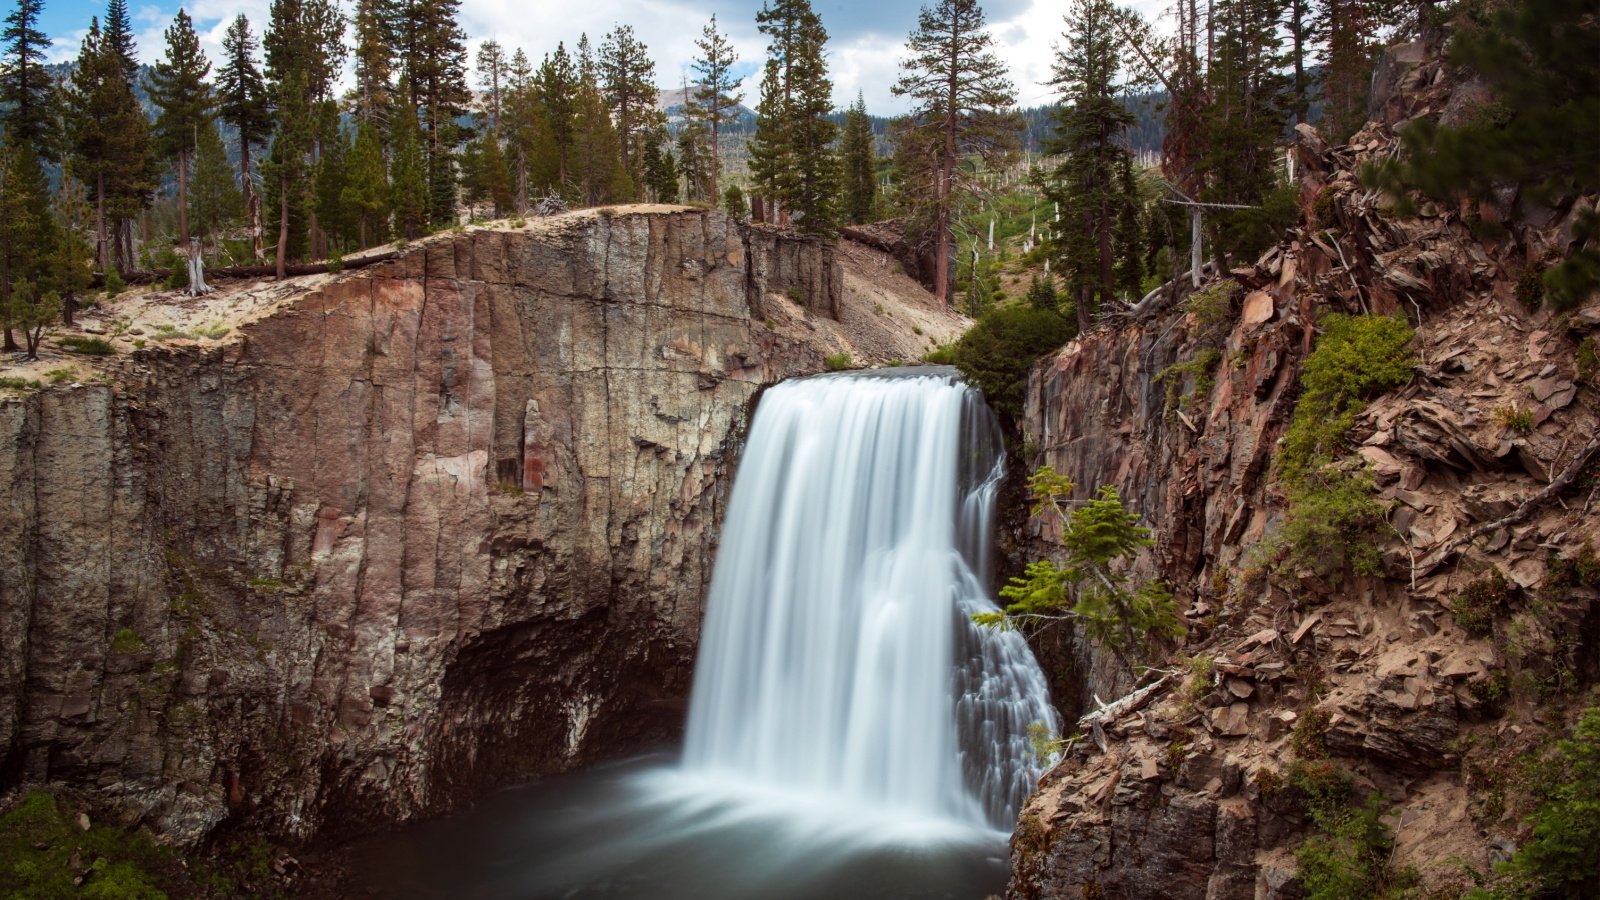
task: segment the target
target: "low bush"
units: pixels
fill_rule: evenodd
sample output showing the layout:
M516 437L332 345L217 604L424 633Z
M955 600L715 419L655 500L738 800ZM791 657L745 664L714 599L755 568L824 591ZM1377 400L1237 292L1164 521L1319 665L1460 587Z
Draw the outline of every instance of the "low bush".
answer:
M100 337L90 336L69 335L59 338L56 342L62 349L85 355L98 356L110 355L115 352L113 346L106 340Z
M1374 497L1375 483L1365 471L1347 473L1331 470L1290 485L1288 493L1290 504L1283 531L1288 550L1285 561L1289 566L1305 568L1319 575L1336 577L1348 570L1358 575L1377 575L1381 573L1381 557L1373 537L1386 523L1386 506Z
M1449 602L1449 607L1457 623L1472 636L1483 637L1492 633L1496 618L1509 613L1515 596L1516 588L1508 582L1498 569L1492 569L1486 576L1471 583Z
M1412 355L1408 346L1415 332L1403 318L1333 314L1322 320L1323 331L1312 353L1307 357L1301 375L1302 392L1278 453L1279 472L1289 481L1298 481L1335 459L1342 448L1343 437L1372 396L1405 384L1412 376Z
M854 366L852 358L849 353L839 353L835 354L830 354L824 357L824 364L828 371L838 371L853 368Z
M1028 371L1038 358L1063 346L1076 335L1076 323L1057 312L1015 304L995 307L981 317L954 346L951 360L969 381L983 392L991 405L1002 419L1013 422L1021 415Z

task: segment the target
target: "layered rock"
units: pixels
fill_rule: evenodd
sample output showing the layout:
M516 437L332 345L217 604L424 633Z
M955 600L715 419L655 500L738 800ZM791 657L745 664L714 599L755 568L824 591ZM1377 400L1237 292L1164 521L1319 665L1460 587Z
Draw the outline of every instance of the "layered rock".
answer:
M774 327L758 313L770 290L824 314L837 310L841 279L830 246L744 230L716 212L655 210L561 216L524 229L472 230L423 241L389 263L296 285L287 299L229 339L139 350L115 378L0 402L0 746L6 780L75 782L183 841L196 839L227 823L293 839L406 820L508 778L561 770L668 738L679 727L718 523L738 442L757 392L778 379L822 368L822 350Z
M1515 285L1593 199L1581 198L1496 242L1479 241L1461 211L1426 207L1417 218L1395 220L1357 180L1361 164L1393 153L1397 122L1451 108L1468 89L1442 76L1442 64L1407 49L1389 54L1375 108L1384 116L1343 146L1329 147L1304 126L1296 143L1304 211L1301 226L1257 262L1229 273L1238 286L1219 310L1216 295L1175 305L1158 297L1116 326L1091 332L1034 368L1022 429L1035 458L1072 477L1083 496L1108 483L1153 526L1156 544L1134 568L1171 586L1190 632L1166 663L1173 670L1136 708L1070 729L1087 734L1046 777L1023 812L1013 844L1011 896L1021 898L1272 897L1297 895L1295 850L1311 828L1296 779L1337 768L1349 774L1357 797L1375 789L1393 810L1397 867L1416 865L1425 889L1465 888L1461 861L1489 872L1496 844L1514 844L1521 813L1506 796L1506 772L1562 725L1533 710L1540 700L1594 681L1600 638L1600 595L1572 561L1600 543L1593 482L1574 477L1594 460L1600 393L1576 363L1576 344L1600 322L1600 307L1589 305L1564 316L1517 301ZM1290 419L1317 318L1330 312L1405 314L1415 326L1416 377L1401 391L1374 400L1349 433L1350 469L1365 467L1387 514L1367 540L1383 553L1383 577L1317 574L1285 565L1280 534L1288 504L1272 470L1277 443ZM1131 678L1082 641L1070 641L1057 699L1072 717L1133 688ZM1019 539L1029 555L1060 554L1051 523L1031 522ZM1464 623L1455 616L1470 588L1488 592L1492 623Z

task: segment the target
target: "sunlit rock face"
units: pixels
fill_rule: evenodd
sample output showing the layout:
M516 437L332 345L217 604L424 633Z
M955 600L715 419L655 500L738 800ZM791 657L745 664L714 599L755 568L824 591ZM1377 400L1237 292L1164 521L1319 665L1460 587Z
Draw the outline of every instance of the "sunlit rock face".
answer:
M836 306L839 277L828 245L744 230L718 213L661 209L574 215L516 230L474 230L427 240L385 264L306 284L300 294L220 347L172 346L139 352L116 384L48 390L0 405L0 749L4 778L83 785L184 841L229 822L296 839L404 820L510 778L562 770L669 738L679 730L728 474L755 394L778 379L823 368L819 350L762 324L761 305L770 290L801 298L823 315Z

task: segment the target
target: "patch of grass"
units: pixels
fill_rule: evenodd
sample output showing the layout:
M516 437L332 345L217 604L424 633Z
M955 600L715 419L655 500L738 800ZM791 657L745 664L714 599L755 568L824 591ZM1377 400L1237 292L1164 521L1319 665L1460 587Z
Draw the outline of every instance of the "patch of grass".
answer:
M1470 634L1476 637L1485 637L1492 633L1495 620L1509 613L1517 591L1516 587L1507 581L1499 569L1495 568L1482 578L1471 583L1449 602L1449 607L1457 623Z
M1495 420L1503 427L1511 431L1524 434L1532 430L1533 426L1533 414L1531 410L1519 409L1514 405L1510 407L1497 407L1494 411Z
M62 349L85 355L98 356L112 355L115 351L110 342L100 337L90 336L69 335L58 338L56 342Z
M913 325L912 330L914 334L920 336L924 333L922 328L917 325Z
M62 384L74 380L78 377L76 369L69 367L52 369L45 373L46 377L51 384Z
M492 490L501 495L513 497L521 497L525 495L526 491L520 484L514 482L498 481L491 485Z
M952 345L940 345L927 352L923 358L923 362L934 365L953 365L955 361L955 351Z
M824 357L824 365L828 371L838 371L853 368L854 364L851 355L847 353L839 353L835 354L830 354Z
M212 322L198 327L194 329L194 333L198 336L213 339L219 339L225 336L231 331L230 327L221 323Z
M270 594L280 593L288 588L288 584L280 578L269 576L250 577L247 581L248 586L260 592Z
M114 653L125 654L138 653L147 647L146 643L134 632L128 628L121 628L114 634L109 649Z
M34 380L18 377L6 376L0 378L0 389L9 389L21 391L37 390L42 387L40 382Z

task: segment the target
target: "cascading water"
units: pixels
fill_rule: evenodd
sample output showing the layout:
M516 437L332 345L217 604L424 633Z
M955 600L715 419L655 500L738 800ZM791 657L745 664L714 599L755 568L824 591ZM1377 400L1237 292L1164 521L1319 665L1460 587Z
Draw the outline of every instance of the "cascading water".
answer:
M1008 827L1036 777L1027 731L1030 722L1054 723L1041 672L1020 635L973 626L969 614L994 608L986 589L993 500L1003 467L1000 434L985 404L947 369L917 369L801 379L775 386L762 398L737 475L711 585L682 766L730 782L786 790L888 815Z
M1005 839L1038 774L1027 731L1032 722L1055 728L1042 674L1020 635L976 627L969 616L995 608L988 591L994 496L1003 472L1002 443L991 412L949 369L923 368L818 376L770 388L758 408L732 493L710 591L683 755L676 763L605 769L508 793L467 815L388 840L378 862L391 895L434 898L651 898L827 900L971 900L1002 891L1008 872Z

